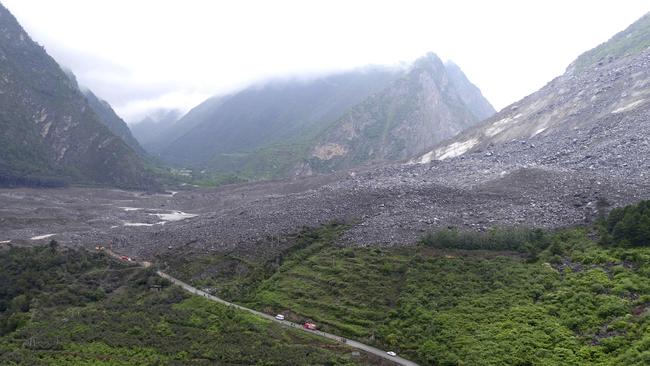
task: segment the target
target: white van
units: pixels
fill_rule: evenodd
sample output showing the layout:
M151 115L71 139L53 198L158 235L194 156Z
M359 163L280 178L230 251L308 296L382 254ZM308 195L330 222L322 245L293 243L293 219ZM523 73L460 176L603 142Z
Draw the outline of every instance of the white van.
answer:
M284 315L280 314L279 314L274 317L278 320L285 320L285 319Z

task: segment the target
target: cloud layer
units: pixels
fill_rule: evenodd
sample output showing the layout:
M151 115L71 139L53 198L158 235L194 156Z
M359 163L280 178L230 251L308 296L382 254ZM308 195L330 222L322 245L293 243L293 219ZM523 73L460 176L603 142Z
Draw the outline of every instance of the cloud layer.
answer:
M403 60L412 60L430 51L455 61L496 107L500 108L532 92L557 75L580 53L604 41L650 10L650 5L646 0L606 1L447 1L300 1L278 0L274 1L124 0L102 1L72 0L3 0L4 5L10 9L36 41L44 45L50 54L76 74L79 81L110 102L128 122L136 121L150 110L161 108L189 109L211 95L228 92L258 80L278 76L320 73L369 64L393 64Z

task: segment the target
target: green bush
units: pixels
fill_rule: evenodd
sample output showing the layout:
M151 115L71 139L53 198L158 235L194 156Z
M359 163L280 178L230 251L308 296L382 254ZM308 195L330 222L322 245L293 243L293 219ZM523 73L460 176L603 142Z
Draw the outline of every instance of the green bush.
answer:
M646 247L650 246L650 201L642 201L637 204L615 209L611 211L604 225L605 230L601 230L602 243L607 244L624 247Z
M216 283L237 284L243 289L235 294L233 300L268 313L285 312L295 320L313 320L324 330L393 350L424 365L647 365L650 353L650 248L603 247L593 240L591 228L564 229L551 233L525 228L495 229L480 233L447 229L431 233L424 238L421 246L401 248L340 247L335 244L339 230L325 227L315 231L302 233L292 247L273 261L275 266L264 267L264 276L249 276L250 282L213 270L213 261L202 262L208 265L193 267L186 280L210 278ZM524 261L520 253L531 254L538 261Z
M0 252L0 365L112 365L180 365L189 363L199 365L250 365L254 364L277 365L349 365L354 364L344 354L348 350L331 343L282 328L268 321L196 296L191 297L179 288L158 277L153 270L122 264L99 253L61 248L53 252L49 246L31 248L15 248ZM151 286L156 284L163 286L152 292Z
M453 228L451 229L442 229L428 234L422 239L422 243L426 246L438 248L456 249L477 250L496 250L515 251L535 255L547 247L550 242L549 236L542 229L512 228L494 228L484 232L474 231L460 231Z

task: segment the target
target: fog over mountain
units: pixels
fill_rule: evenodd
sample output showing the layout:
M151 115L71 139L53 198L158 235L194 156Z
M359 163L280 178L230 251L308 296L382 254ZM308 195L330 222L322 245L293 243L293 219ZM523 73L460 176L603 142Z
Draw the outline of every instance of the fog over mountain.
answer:
M140 121L130 125L130 129L137 140L143 145L150 149L157 144L166 134L170 132L171 127L183 116L183 113L179 110L158 109L158 110L153 111Z
M406 160L445 139L449 138L491 116L495 112L492 106L482 95L480 90L468 80L459 67L451 62L446 65L433 52L415 61L404 76L387 87L351 109L316 138L302 170L324 172L352 167L371 162L380 162Z
M400 67L371 66L316 78L278 80L252 86L230 95L212 97L193 109L175 124L155 126L156 137L141 141L149 152L174 165L213 171L222 174L235 174L246 179L273 178L327 172L364 164L408 159L492 115L494 110L475 85L470 82L458 66L452 63L445 64L432 53L417 60L413 64ZM145 121L145 126L154 127L152 123Z
M646 0L594 1L586 12L583 3L557 0L525 2L508 0L492 3L470 0L448 2L442 7L430 2L408 0L404 2L363 0L351 3L340 0L308 4L293 0L227 2L185 1L175 0L160 2L149 0L133 2L122 0L111 2L64 0L53 2L34 0L5 0L5 4L17 17L36 41L42 44L58 62L72 69L82 83L108 102L127 123L138 122L157 109L179 109L186 112L211 96L229 94L260 80L293 75L321 75L371 64L394 65L402 61L410 62L433 50L445 61L450 59L462 66L464 73L477 85L497 110L533 92L562 71L581 51L594 47L650 10ZM119 26L115 27L114 19L119 19Z
M308 144L312 138L352 107L378 92L403 75L405 69L386 67L368 67L318 78L277 80L252 86L236 93L229 95L212 97L193 109L166 132L158 142L150 144L150 151L175 164L213 168L220 171L233 172L245 170L248 164L263 165L259 160L270 160L286 168L257 167L250 173L257 176L258 170L275 175L275 170L287 170L300 159L301 145ZM267 148L278 145L293 152L273 157L277 152L262 149Z

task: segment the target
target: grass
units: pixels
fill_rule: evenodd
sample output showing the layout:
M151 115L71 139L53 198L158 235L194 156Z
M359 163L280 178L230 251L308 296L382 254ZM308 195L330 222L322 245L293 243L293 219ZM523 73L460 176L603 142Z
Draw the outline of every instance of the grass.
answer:
M617 34L608 41L591 50L584 53L576 60L574 64L576 72L581 72L585 70L609 56L617 58L629 54L637 54L643 51L650 46L650 15L647 14L631 25L625 30Z

